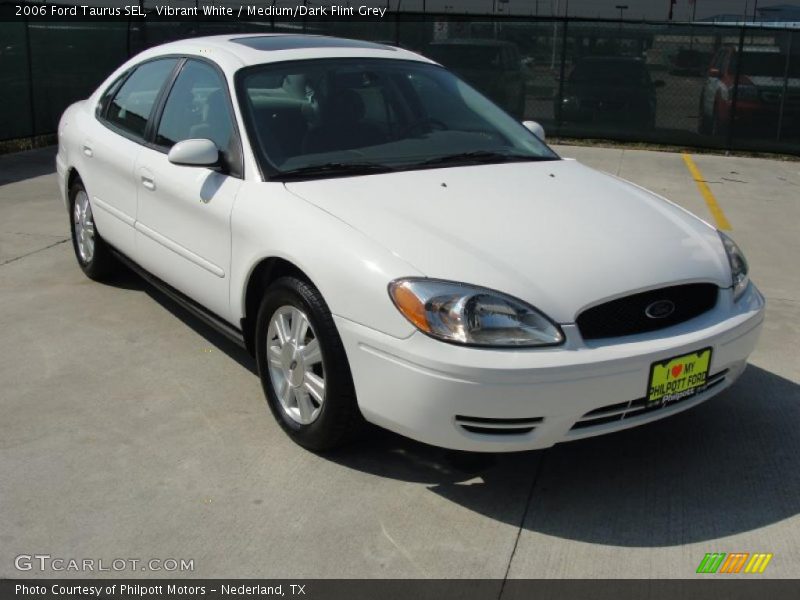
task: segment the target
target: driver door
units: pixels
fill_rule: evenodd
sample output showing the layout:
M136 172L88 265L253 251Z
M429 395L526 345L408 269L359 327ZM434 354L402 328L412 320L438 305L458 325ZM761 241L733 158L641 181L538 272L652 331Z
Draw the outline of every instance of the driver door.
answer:
M182 67L166 100L160 120L154 127L153 147L144 147L136 160L135 175L138 186L138 204L136 228L137 259L144 268L217 315L229 315L229 291L231 255L230 218L234 201L242 183L241 148L225 79L216 67L205 61L188 58ZM174 165L168 159L168 150L179 141L200 138L213 140L220 151L220 168Z

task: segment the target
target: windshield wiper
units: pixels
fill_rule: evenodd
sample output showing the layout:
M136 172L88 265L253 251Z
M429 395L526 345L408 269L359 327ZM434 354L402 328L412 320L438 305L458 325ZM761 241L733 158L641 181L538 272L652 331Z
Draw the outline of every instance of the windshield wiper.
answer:
M545 157L517 154L512 154L487 151L473 151L437 157L415 164L410 168L417 168L430 166L484 164L509 162L538 161L555 160L555 157Z
M311 165L277 173L270 178L276 180L284 180L325 177L338 177L364 175L391 172L397 170L391 167L375 163L350 163L330 162L317 165Z

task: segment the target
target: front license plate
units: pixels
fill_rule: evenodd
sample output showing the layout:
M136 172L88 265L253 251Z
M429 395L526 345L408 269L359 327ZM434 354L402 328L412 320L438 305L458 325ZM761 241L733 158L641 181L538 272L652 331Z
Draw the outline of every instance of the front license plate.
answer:
M705 389L711 360L712 348L709 347L698 351L651 364L648 386L648 392L646 406L652 407L661 405L690 397Z

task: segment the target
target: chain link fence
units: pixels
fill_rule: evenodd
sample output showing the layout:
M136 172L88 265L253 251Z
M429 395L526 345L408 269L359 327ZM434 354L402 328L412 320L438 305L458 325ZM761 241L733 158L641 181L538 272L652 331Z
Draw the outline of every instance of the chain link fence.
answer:
M550 136L605 139L739 150L766 151L800 155L800 39L798 30L766 28L749 24L689 24L616 22L599 20L506 18L480 20L441 15L398 14L379 21L349 21L275 20L262 22L185 20L177 22L138 19L127 21L47 22L35 19L0 23L0 79L4 100L0 118L0 140L22 139L54 133L61 113L71 103L88 95L116 66L145 48L174 39L223 33L280 32L331 34L392 44L419 51L452 69L518 117L539 121Z

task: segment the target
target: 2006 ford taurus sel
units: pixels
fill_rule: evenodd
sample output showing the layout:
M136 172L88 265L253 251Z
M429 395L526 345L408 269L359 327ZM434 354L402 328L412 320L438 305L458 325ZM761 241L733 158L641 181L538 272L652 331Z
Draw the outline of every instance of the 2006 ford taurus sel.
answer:
M543 130L533 122L520 123L442 67L412 52L367 42L301 35L216 36L172 43L143 52L113 73L89 99L69 107L60 121L57 166L61 193L68 209L77 261L88 277L100 280L122 261L254 354L269 406L284 430L298 443L315 450L329 449L351 438L365 420L427 443L463 450L506 451L531 449L644 424L694 406L729 386L744 369L763 322L764 299L749 280L746 260L732 239L677 206L635 185L558 157L542 140Z

